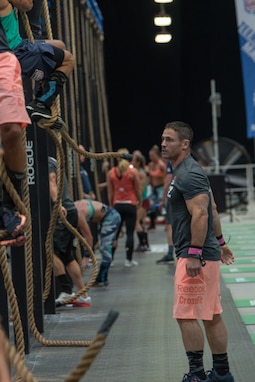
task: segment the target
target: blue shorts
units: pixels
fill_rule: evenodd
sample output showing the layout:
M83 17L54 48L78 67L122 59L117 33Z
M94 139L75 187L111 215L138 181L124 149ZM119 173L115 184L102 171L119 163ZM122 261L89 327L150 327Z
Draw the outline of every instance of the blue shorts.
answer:
M22 41L13 51L20 63L22 74L26 77L36 81L40 81L44 79L48 80L53 71L62 64L64 57L64 52L63 50L53 46L50 44L43 41L37 40L32 44L28 39L23 39Z

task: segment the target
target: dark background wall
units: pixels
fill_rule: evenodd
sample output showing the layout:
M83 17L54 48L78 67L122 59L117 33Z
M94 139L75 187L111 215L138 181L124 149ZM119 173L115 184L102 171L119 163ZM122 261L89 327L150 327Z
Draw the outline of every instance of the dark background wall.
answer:
M146 154L154 143L160 144L161 131L166 122L179 119L190 123L195 132L195 143L212 136L212 126L211 105L208 100L210 95L210 80L215 78L217 92L221 93L222 100L221 117L218 122L219 136L231 138L244 146L253 159L253 141L246 139L246 126L242 78L234 0L179 0L164 6L173 19L171 30L174 38L170 44L159 45L154 43L154 37L158 29L153 25L153 19L159 10L159 5L152 0L135 0L128 2L117 0L97 0L104 18L106 83L112 139L114 150L124 146L131 150L140 149Z

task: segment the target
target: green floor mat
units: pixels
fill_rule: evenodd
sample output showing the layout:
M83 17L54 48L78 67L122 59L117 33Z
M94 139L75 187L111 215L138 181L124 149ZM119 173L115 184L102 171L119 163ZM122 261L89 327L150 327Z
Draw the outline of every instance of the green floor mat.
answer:
M224 278L224 282L227 284L234 283L255 283L255 277L237 277L235 278Z
M246 256L248 257L253 256L253 257L255 256L255 252L254 248L249 250L245 250L245 252L243 248L241 249L236 249L232 247L230 247L234 254L236 258L243 257L241 256Z
M238 268L233 266L229 267L223 267L222 265L221 269L221 273L242 273L251 272L255 272L255 267L252 266L248 267L240 267Z
M255 325L255 315L241 315L243 322L247 325Z
M250 335L253 343L255 344L255 334L252 334Z
M253 300L245 299L242 299L238 300L234 300L234 302L236 306L236 307L240 308L241 307L254 307L255 305L255 299Z
M255 263L255 259L244 259L236 258L234 262L234 265L243 264L253 264Z

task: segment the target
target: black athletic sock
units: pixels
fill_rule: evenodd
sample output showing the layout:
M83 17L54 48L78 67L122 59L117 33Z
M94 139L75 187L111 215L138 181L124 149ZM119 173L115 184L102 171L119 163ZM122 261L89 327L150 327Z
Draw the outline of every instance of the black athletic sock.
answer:
M56 277L56 278L60 285L61 292L67 293L68 294L72 294L72 284L71 284L69 279L67 275L65 274L64 274Z
M139 241L139 245L142 246L143 244L143 232L137 232L137 236Z
M173 246L172 245L168 245L168 252L167 257L172 259L173 257Z
M222 353L224 354L212 354L213 360L213 367L216 372L221 376L225 375L229 370L228 354L226 353Z
M190 370L191 373L195 375L202 380L205 380L206 378L206 377L203 364L203 350L200 351L186 352L186 354L188 358Z

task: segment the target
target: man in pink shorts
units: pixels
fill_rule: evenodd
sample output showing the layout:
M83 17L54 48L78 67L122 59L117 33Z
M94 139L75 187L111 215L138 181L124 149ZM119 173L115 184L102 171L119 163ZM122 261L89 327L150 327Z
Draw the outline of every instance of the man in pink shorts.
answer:
M21 75L20 65L16 57L9 49L4 31L0 22L0 131L3 154L3 158L8 175L16 190L21 197L22 181L25 175L26 161L26 153L22 138L22 129L26 128L27 124L31 123L30 119L26 111ZM25 239L24 235L22 231L26 220L25 216L21 215L18 211L7 191L3 184L0 200L0 230L7 230L8 235L0 240L0 245L6 245L19 246L24 245Z
M191 155L190 149L193 137L193 131L189 125L180 121L167 123L163 131L161 147L163 158L171 161L173 171L172 180L168 192L168 210L177 260L174 287L174 300L173 317L177 319L180 329L189 364L189 372L184 375L182 382L234 382L233 376L229 370L227 347L227 331L221 315L222 310L220 298L220 260L230 265L234 260L233 254L226 244L222 235L220 220L211 190L208 178L203 170ZM205 372L203 363L204 335L198 320L202 320L205 328L206 335L212 354L212 360L213 366L212 370Z

